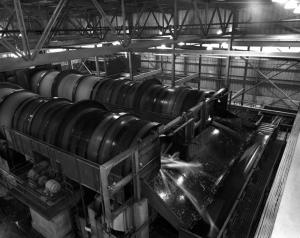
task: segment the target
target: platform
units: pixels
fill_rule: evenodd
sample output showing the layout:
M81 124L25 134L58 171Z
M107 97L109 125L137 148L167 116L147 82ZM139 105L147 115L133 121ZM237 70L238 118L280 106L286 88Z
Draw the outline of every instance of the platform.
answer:
M289 138L281 161L272 186L257 229L255 237L258 238L265 238L269 237L274 238L281 238L285 237L292 238L300 238L300 168L300 109L298 112Z

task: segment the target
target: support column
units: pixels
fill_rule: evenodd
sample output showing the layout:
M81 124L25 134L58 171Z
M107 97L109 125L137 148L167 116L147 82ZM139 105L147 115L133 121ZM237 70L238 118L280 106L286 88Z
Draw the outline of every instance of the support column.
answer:
M29 45L29 41L28 37L24 20L23 11L22 9L20 0L14 0L14 6L16 13L18 25L20 32L22 36L21 39L22 39L23 51L26 52L25 56L30 58L31 56L30 48Z
M175 44L172 44L172 50L173 48L172 57L172 87L175 87L175 79L176 81L175 76L175 63L176 59L175 50Z
M175 40L177 39L177 35L178 19L178 13L177 4L177 0L174 0L174 22L173 39ZM176 59L175 50L175 41L172 45L172 51L173 49L172 58L172 87L175 87L175 79L176 81L175 74L175 63Z
M133 80L133 76L132 61L132 53L131 52L127 52L128 57L129 69L130 76L130 80Z
M68 69L73 69L73 67L72 60L68 60ZM69 49L66 50L69 51Z
M198 76L199 74L198 78L197 87L199 91L200 89L201 78L201 74L202 66L201 68L202 64L202 57L200 54L199 58L198 69Z
M229 56L228 57L226 63L226 74L225 83L225 87L229 89L230 92L230 88L231 80L230 75L231 59L233 57ZM228 46L228 50L229 52L232 48L232 38L229 42Z
M103 58L104 68L105 74L107 77L107 67L106 63L107 61L105 55Z
M98 56L95 56L95 61L96 75L99 76L100 76L99 60ZM97 45L95 45L95 48L97 48Z
M243 93L241 99L241 105L245 104L244 103L244 99L246 86L246 82L248 70L248 63L249 59L247 58L245 62L244 74L243 79L243 83L242 85L243 89ZM248 51L250 50L250 46L248 46Z
M126 45L125 40L126 42L126 18L125 7L125 3L124 1L126 0L121 0L122 16L123 20L123 24L122 28L123 32L123 41Z

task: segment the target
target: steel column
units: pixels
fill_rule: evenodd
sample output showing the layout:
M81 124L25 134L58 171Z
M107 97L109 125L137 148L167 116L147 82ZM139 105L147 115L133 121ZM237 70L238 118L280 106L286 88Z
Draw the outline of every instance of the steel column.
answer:
M202 65L202 58L203 57L199 56L198 67L198 76L197 87L199 91L200 89L201 79Z
M130 80L133 80L133 76L132 61L132 53L131 52L127 52L128 58L129 70L130 76Z
M62 10L66 5L68 1L69 0L60 0L53 13L39 40L34 50L33 57L31 58L35 58L36 56L42 48L47 40L50 34L51 30L56 23L58 18L62 11Z
M269 77L263 73L258 69L253 64L249 62L249 64L258 74L262 76L264 80L268 82L273 86L282 94L287 98L297 107L300 106L294 102L292 98L291 99L289 95L288 95L270 79L270 77ZM247 60L243 57L241 57L245 60Z
M25 58L23 54L23 52L22 52L12 45L10 44L12 43L8 42L5 38L0 38L0 44L2 45L9 51L18 57L24 57L24 59L27 60L27 58Z
M243 78L243 82L242 86L243 92L245 91L246 83L247 76L248 72L248 60L250 59L246 59L245 63L244 74ZM244 98L245 94L244 96L245 93L243 93L241 99L241 105L245 104L244 103ZM250 46L248 46L248 51L250 50Z
M175 87L176 84L175 79L176 81L175 74L175 66L176 60L175 49L175 45L173 42L172 47L172 85L171 83L172 87Z
M199 77L199 73L195 73L190 75L189 75L185 77L179 79L175 81L175 84L178 85L186 83L191 81L191 80L196 78Z
M122 27L123 33L123 41L125 44L126 38L126 20L125 5L125 0L121 0L121 5L122 13L123 23Z
M16 13L19 29L21 33L22 39L23 49L25 52L25 56L30 58L30 51L29 42L28 38L25 24L24 19L23 13L21 5L20 0L14 0L14 6Z
M122 43L122 41L117 32L115 28L112 24L108 18L108 17L101 6L97 0L91 0L94 5L95 6L97 10L103 18L112 32L112 33L116 35L117 39Z
M98 56L95 56L95 61L96 75L99 76L100 76L100 71L99 64L98 60L99 60ZM97 45L95 45L95 48L97 48ZM104 63L105 65L105 62Z

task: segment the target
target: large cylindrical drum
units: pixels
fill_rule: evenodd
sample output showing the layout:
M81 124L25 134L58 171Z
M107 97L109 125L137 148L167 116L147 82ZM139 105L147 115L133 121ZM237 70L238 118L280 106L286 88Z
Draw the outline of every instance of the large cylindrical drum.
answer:
M84 100L88 100L91 99L93 89L95 86L101 79L100 77L92 76L94 75L90 75L85 77L78 83L74 100L76 102Z
M4 101L2 101L0 108L0 127L6 126L7 128L11 128L14 114L19 105L28 98L37 97L39 96L31 92L24 90L19 90L12 93L8 96L6 97Z
M44 76L48 73L48 70L41 70L43 71L38 71L34 73L30 80L30 90L35 93L39 93L38 89L39 87L39 85Z
M77 85L78 82L83 75L79 74L69 74L65 76L60 82L57 89L57 96L65 98L69 100L73 100L73 96L75 93L75 89Z
M61 106L70 105L71 102L66 99L59 98L55 98L51 100L48 100L50 101L44 103L36 112L32 120L30 131L30 135L41 139L43 138L45 133L44 129L51 119L59 109Z
M52 93L52 87L55 81L56 77L60 72L58 71L50 71L46 73L43 78L40 82L39 84L38 93L42 96L46 97L50 97L53 96Z

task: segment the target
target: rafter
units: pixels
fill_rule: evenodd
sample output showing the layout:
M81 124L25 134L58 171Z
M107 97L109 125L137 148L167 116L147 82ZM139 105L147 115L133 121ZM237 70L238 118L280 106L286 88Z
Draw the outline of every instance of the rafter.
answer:
M57 20L61 13L63 9L66 5L68 1L69 0L60 0L54 11L41 36L35 47L33 54L33 58L35 58L39 51L41 50L45 43L47 41L50 34L51 30L54 26L56 24Z
M23 47L23 51L25 52L25 56L29 58L31 57L31 55L30 50L28 37L25 24L24 19L23 13L21 5L20 0L14 0L14 6L16 13L19 28L22 38L21 36Z

